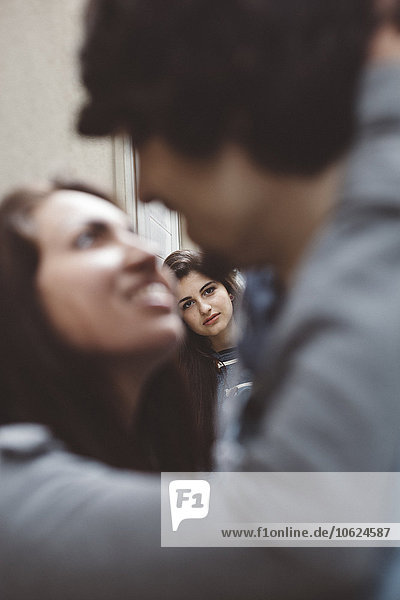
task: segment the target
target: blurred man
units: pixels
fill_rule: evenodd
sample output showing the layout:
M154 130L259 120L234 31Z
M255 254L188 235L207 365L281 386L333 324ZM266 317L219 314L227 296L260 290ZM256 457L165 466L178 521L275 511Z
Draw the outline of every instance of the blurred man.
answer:
M221 461L222 468L255 471L397 471L400 466L400 376L398 368L400 329L397 325L400 302L400 64L399 3L392 1L352 0L300 1L189 1L141 0L134 2L94 1L90 12L88 34L82 57L84 80L90 99L81 116L80 129L85 134L100 135L123 130L131 135L140 155L140 196L145 202L157 199L186 216L191 237L214 256L215 263L248 267L272 266L276 277L275 290L253 319L253 329L258 330L257 345L251 338L245 343L256 373L255 391L241 417L239 443ZM256 297L263 289L258 277L251 281L250 292ZM356 144L348 155L356 133ZM355 580L361 572L354 568Z

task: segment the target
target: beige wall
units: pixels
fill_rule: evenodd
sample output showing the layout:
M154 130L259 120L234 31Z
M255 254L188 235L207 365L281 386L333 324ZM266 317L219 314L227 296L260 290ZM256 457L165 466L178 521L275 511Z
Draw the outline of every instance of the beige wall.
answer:
M87 139L79 136L74 132L76 119L85 96L79 80L78 52L81 44L83 17L87 0L0 0L0 196L15 186L59 175L75 177L99 184L116 193L122 205L131 216L133 224L140 234L156 240L157 236L149 226L147 212L140 220L137 215L146 211L138 205L136 198L136 185L132 149L128 138ZM179 246L192 247L192 243L184 232L182 243L180 239L180 229L176 224L176 216L170 214L174 227L166 232L172 236L172 250Z
M1 125L0 182L0 194L18 184L48 177L56 173L64 173L87 178L110 188L114 187L114 167L113 144L109 139L100 140L82 139L74 133L74 125L78 109L84 97L80 84L76 57L80 43L82 16L86 4L85 0L0 0L0 121Z

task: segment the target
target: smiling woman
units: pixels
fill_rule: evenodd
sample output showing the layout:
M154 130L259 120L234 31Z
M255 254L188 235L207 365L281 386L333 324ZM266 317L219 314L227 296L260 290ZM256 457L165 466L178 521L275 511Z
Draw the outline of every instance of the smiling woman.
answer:
M75 191L61 190L54 193L51 200L43 203L34 211L34 220L41 257L37 275L38 290L47 313L54 324L64 337L77 347L94 352L130 353L135 355L137 370L146 375L145 365L151 366L160 353L162 357L170 345L174 345L179 337L180 332L169 283L157 268L155 254L132 232L127 216L113 205L91 195ZM151 351L153 359L149 361L146 350Z
M0 424L16 422L33 422L45 424L76 453L96 458L113 465L144 470L195 470L208 467L208 458L191 410L190 394L171 359L182 335L182 327L169 281L157 267L156 258L149 247L133 233L126 215L103 195L86 187L56 185L42 188L25 188L7 196L0 205L0 317L1 321L0 354L2 365L0 376Z

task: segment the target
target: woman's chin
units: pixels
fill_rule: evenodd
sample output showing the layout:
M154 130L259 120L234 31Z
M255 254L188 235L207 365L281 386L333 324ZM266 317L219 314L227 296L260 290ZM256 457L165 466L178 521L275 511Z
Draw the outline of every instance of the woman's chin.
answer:
M123 339L113 343L103 344L98 343L96 347L87 348L87 353L96 356L113 359L124 362L127 361L144 362L149 366L152 362L156 363L169 358L177 349L184 336L184 330L182 320L177 316L171 314L169 318L155 324L150 328L145 328L132 330L129 335L125 335Z

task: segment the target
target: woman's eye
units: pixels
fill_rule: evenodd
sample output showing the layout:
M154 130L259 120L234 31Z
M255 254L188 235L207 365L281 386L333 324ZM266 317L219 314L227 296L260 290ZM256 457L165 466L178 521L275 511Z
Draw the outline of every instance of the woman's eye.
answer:
M81 249L86 249L92 247L100 238L104 236L106 231L106 227L99 225L95 225L78 234L74 240L74 247Z
M74 242L74 246L79 249L83 249L88 248L92 245L95 240L95 236L91 233L87 232L79 234L75 239Z
M187 301L182 305L182 309L183 311L186 310L191 307L194 301L193 300L189 300Z
M203 294L205 295L209 295L213 293L215 291L216 287L214 286L210 286L210 287L205 290L204 290Z

